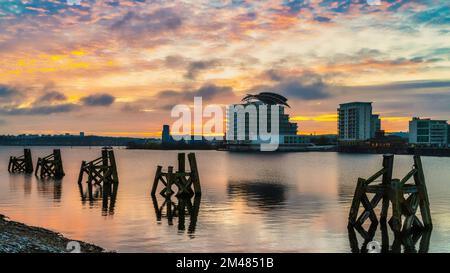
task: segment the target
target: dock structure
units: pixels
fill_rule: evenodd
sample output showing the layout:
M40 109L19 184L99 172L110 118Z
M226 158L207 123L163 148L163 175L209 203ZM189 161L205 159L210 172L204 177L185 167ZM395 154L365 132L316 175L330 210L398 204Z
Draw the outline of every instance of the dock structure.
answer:
M157 166L157 168L152 188L151 195L155 197L159 184L162 184L163 188L160 193L163 197L168 198L174 194L177 196L201 196L201 188L195 153L188 153L188 159L190 167L190 172L186 171L185 161L186 157L185 153L178 153L178 171L174 172L173 166L169 166L167 172L162 172L162 166ZM174 185L176 188L174 192Z
M19 173L32 174L33 172L33 167L31 150L29 149L24 149L24 154L18 157L12 156L10 158L8 166L8 172L13 173Z
M54 149L52 154L46 156L42 158L38 158L37 164L35 172L35 175L40 177L41 178L48 178L61 179L65 176L60 149Z
M432 223L430 211L430 205L420 156L414 156L414 164L412 168L403 179L393 179L392 177L394 162L394 155L383 155L383 168L368 179L359 178L357 184L354 195L349 214L348 223L348 227L361 227L368 218L373 223L381 222L386 223L389 207L392 206L392 211L389 223L392 230L396 233L407 233L416 230L432 229ZM379 220L374 210L381 201L382 205ZM416 216L417 208L420 208L421 216L422 221ZM373 183L381 176L381 180L378 184ZM369 201L368 194L373 194L373 197ZM364 210L359 214L361 204ZM414 183L408 183L412 177Z
M78 182L79 185L82 185L84 173L87 175L87 183L90 184L100 185L111 184L118 184L119 182L114 152L112 148L104 147L101 152L101 157L98 158L89 162L83 161L81 165Z

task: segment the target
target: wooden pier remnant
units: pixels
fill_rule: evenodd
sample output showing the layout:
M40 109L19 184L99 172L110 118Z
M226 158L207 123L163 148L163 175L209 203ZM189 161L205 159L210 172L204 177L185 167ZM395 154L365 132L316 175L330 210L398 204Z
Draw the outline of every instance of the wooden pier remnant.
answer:
M368 218L373 223L378 223L378 218L374 210L381 201L382 205L380 216L380 221L385 224L388 216L389 205L392 205L392 211L389 225L394 232L398 232L406 233L416 230L432 229L432 222L430 212L430 206L421 159L418 155L414 156L414 164L412 168L403 179L392 179L394 155L384 155L383 164L383 168L368 179L359 178L357 184L349 214L348 223L349 227L361 227ZM421 220L416 216L417 210L420 206ZM382 176L381 183L376 184L372 183ZM369 201L368 194L375 194ZM359 214L361 204L364 210ZM413 177L413 183L407 183Z
M167 198L175 194L173 187L175 185L177 189L176 196L201 196L201 188L195 153L188 153L188 159L190 167L190 172L186 171L185 164L185 153L178 153L178 171L174 172L173 166L169 166L167 172L162 172L162 166L157 166L155 177L152 188L151 195L155 196L159 184L161 183L164 188L159 192L163 197Z
M35 175L38 176L38 173L40 178L45 178L45 177L57 179L61 179L65 176L60 149L54 149L52 154L49 155L42 158L38 158L37 167L36 165Z
M24 154L18 157L12 156L10 158L8 166L8 172L13 173L21 173L32 174L33 172L33 167L31 150L29 149L24 149Z
M84 173L88 176L87 183L89 184L93 183L97 185L106 184L118 184L119 182L118 175L114 153L113 149L108 147L104 147L101 152L102 156L98 158L89 162L83 161L81 165L78 182L79 185L82 185Z

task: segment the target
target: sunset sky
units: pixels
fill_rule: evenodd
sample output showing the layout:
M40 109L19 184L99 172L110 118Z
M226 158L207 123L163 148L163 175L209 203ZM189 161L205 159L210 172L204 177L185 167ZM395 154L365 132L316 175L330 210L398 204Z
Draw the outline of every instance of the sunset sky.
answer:
M286 95L291 106L288 112L299 125L300 133L336 133L336 109L339 103L354 101L373 101L374 112L382 115L382 127L387 131L408 131L408 119L414 116L450 119L450 3L446 0L382 0L380 6L370 6L366 0L276 0L272 1L222 0L133 0L81 0L81 5L68 5L68 0L0 0L0 134L39 133L77 133L84 130L87 134L146 137L158 136L163 123L171 124L170 109L177 103L193 104L193 96L202 96L204 103L225 105L239 102L245 94L271 91Z

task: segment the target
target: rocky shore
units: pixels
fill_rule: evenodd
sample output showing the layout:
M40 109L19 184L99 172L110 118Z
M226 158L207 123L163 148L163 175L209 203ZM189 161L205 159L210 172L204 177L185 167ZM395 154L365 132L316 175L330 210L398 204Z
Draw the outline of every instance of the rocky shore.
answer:
M12 221L3 215L0 215L0 253L67 253L71 252L92 253L97 253L106 252L103 248L87 243L66 238L60 234L46 229L28 226L24 224Z

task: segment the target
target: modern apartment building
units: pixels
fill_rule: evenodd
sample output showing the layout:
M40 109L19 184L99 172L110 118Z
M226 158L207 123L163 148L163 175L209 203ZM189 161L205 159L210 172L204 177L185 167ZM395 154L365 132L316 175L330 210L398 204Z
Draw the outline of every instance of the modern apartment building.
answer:
M370 139L374 137L376 132L381 130L381 123L379 115L372 115L372 102L352 102L348 103L340 104L340 107L337 109L338 113L338 141L362 141Z
M266 141L261 139L260 131L260 120L263 116L267 117L267 127L270 131L272 127L271 109L276 106L278 108L279 142L281 144L301 144L309 142L309 139L303 136L297 135L298 128L297 124L289 121L289 115L285 113L285 106L288 107L286 98L277 94L265 92L257 95L250 95L243 99L244 103L229 105L227 112L227 142L230 144L260 144ZM255 122L250 122L250 113L246 112L242 119L239 119L237 111L231 111L228 109L235 109L240 106L246 107L249 106L253 106L256 110L255 116L253 120ZM245 131L243 136L238 136L238 127L243 124ZM252 128L257 134L256 139L252 139L251 134Z
M446 147L450 144L449 139L450 138L449 131L449 126L446 120L442 120L422 119L415 116L409 123L409 143L412 144L430 146L442 147Z

